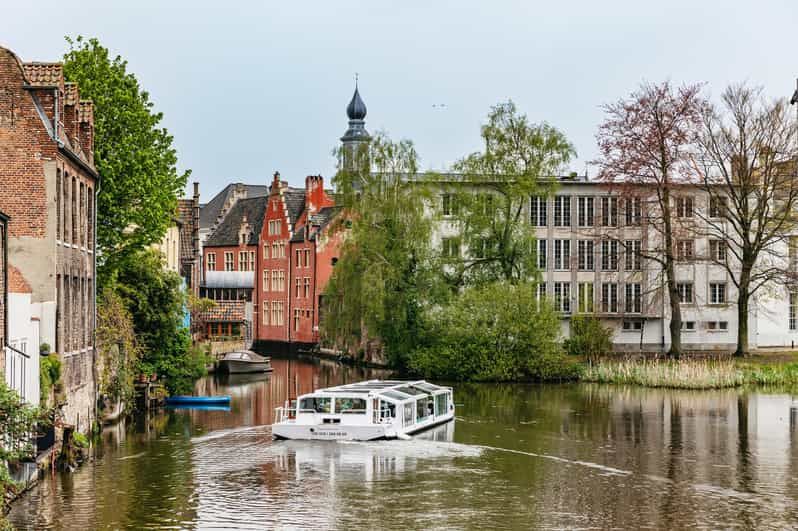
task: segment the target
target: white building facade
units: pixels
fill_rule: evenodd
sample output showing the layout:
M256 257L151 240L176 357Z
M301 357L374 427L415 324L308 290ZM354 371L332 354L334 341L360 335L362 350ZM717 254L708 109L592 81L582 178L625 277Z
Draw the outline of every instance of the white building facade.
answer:
M654 224L661 223L661 217L645 211L655 206L650 189L626 190L582 177L559 178L553 194L547 197L531 197L524 208L523 219L535 228L537 265L542 277L539 294L548 298L562 315L562 337L569 337L571 316L578 312L595 314L613 333L613 344L618 351L666 351L670 344L670 310L664 273L660 262L644 258L662 247L662 231ZM737 292L732 278L721 263L728 252L727 239L712 235L700 225L710 218L716 226L723 223L720 211L710 204L708 195L695 186L674 191L673 208L677 228L675 232L676 273L682 320L682 346L684 350L705 350L734 351L737 339ZM794 345L798 338L796 327L797 297L780 284L758 291L750 303L749 344L751 348ZM457 254L467 259L468 247L459 237L451 206L454 192L462 187L453 175L452 181L440 183L437 195L442 220L434 230L433 245L446 255Z

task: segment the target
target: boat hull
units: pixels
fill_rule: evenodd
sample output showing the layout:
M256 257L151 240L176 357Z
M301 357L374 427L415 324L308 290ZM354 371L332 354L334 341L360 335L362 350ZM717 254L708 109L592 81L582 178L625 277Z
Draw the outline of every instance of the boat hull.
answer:
M223 360L225 359L219 361L218 367L220 372L225 373L232 374L255 373L259 373L271 371L272 369L269 361L259 362L236 360Z
M399 432L389 425L363 425L317 424L313 425L284 422L272 425L272 434L276 439L299 440L348 440L365 441L381 439L407 438L408 434L416 434L453 420L453 415L446 415Z
M166 405L224 405L229 404L231 400L229 396L215 396L211 397L195 396L174 396L166 398Z

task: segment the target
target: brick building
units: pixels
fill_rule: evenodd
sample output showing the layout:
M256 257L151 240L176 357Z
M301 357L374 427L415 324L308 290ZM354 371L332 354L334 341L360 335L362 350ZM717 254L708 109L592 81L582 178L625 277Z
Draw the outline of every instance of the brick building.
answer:
M61 63L24 63L10 50L0 47L0 197L0 209L11 217L8 227L8 262L20 271L31 290L32 313L37 320L39 341L48 344L62 356L62 377L67 397L63 410L65 422L84 432L88 430L95 416L96 390L94 368L95 284L95 209L99 178L94 166L93 143L93 104L79 98L79 86L65 81Z
M216 301L225 301L234 300L244 303L244 323L252 323L254 280L258 250L258 239L266 210L267 198L263 196L237 200L222 221L208 237L203 247L204 278L201 285L200 294ZM213 310L202 317L207 323L212 317L217 324L230 324L224 327L226 331L239 327L241 321L237 316L235 320L220 321ZM245 326L240 334L246 338L252 338L251 326Z
M324 289L337 259L339 235L329 230L339 210L334 207L334 201L325 188L322 176L307 176L304 189L292 188L280 180L277 172L272 183L268 206L260 238L261 251L258 256L254 310L256 322L255 337L258 341L271 342L312 344L318 342L319 311Z
M194 182L193 189L193 197L189 199L178 199L179 240L179 259L180 275L185 279L187 287L191 293L198 296L202 277L202 260L200 240L200 202L199 183Z

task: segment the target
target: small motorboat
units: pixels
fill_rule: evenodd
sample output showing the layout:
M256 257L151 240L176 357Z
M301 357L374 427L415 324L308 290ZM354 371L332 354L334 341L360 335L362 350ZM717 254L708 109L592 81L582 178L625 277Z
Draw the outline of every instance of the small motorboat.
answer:
M166 397L166 404L170 406L210 406L229 405L231 399L230 396L225 395L221 396L199 396L178 395L174 396Z
M272 370L270 362L270 358L261 356L251 351L238 351L227 353L218 363L218 368L220 372L231 374L249 373L268 372Z
M452 388L440 386L423 381L370 380L363 382L321 389L298 397L296 403L288 403L276 409L272 433L276 439L337 440L409 439L410 435L453 420L455 414Z

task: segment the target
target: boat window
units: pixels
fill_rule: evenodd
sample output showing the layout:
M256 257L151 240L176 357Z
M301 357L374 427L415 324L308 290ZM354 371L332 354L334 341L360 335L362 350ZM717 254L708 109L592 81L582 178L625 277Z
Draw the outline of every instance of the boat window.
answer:
M403 401L409 398L409 395L393 390L389 390L387 391L383 391L381 394L389 398L395 399L401 401Z
M308 397L302 398L300 402L300 410L311 410L320 413L331 413L331 405L332 399L328 397L318 397L312 396Z
M413 387L405 386L406 387L401 387L397 389L399 391L406 394L411 395L421 395L425 394L424 392Z
M396 406L391 402L380 400L380 419L396 418Z
M435 396L435 415L444 415L447 411L447 399L448 393L443 393Z
M335 397L335 412L343 414L366 414L366 400L363 398Z
M429 392L434 392L440 390L440 387L435 385L424 382L419 383L413 385L415 387L424 391Z
M428 397L422 397L424 398L419 398L416 402L417 421L421 421L425 419L431 414L432 402Z
M409 403L404 405L404 420L403 424L406 426L414 423L414 419L413 404Z

